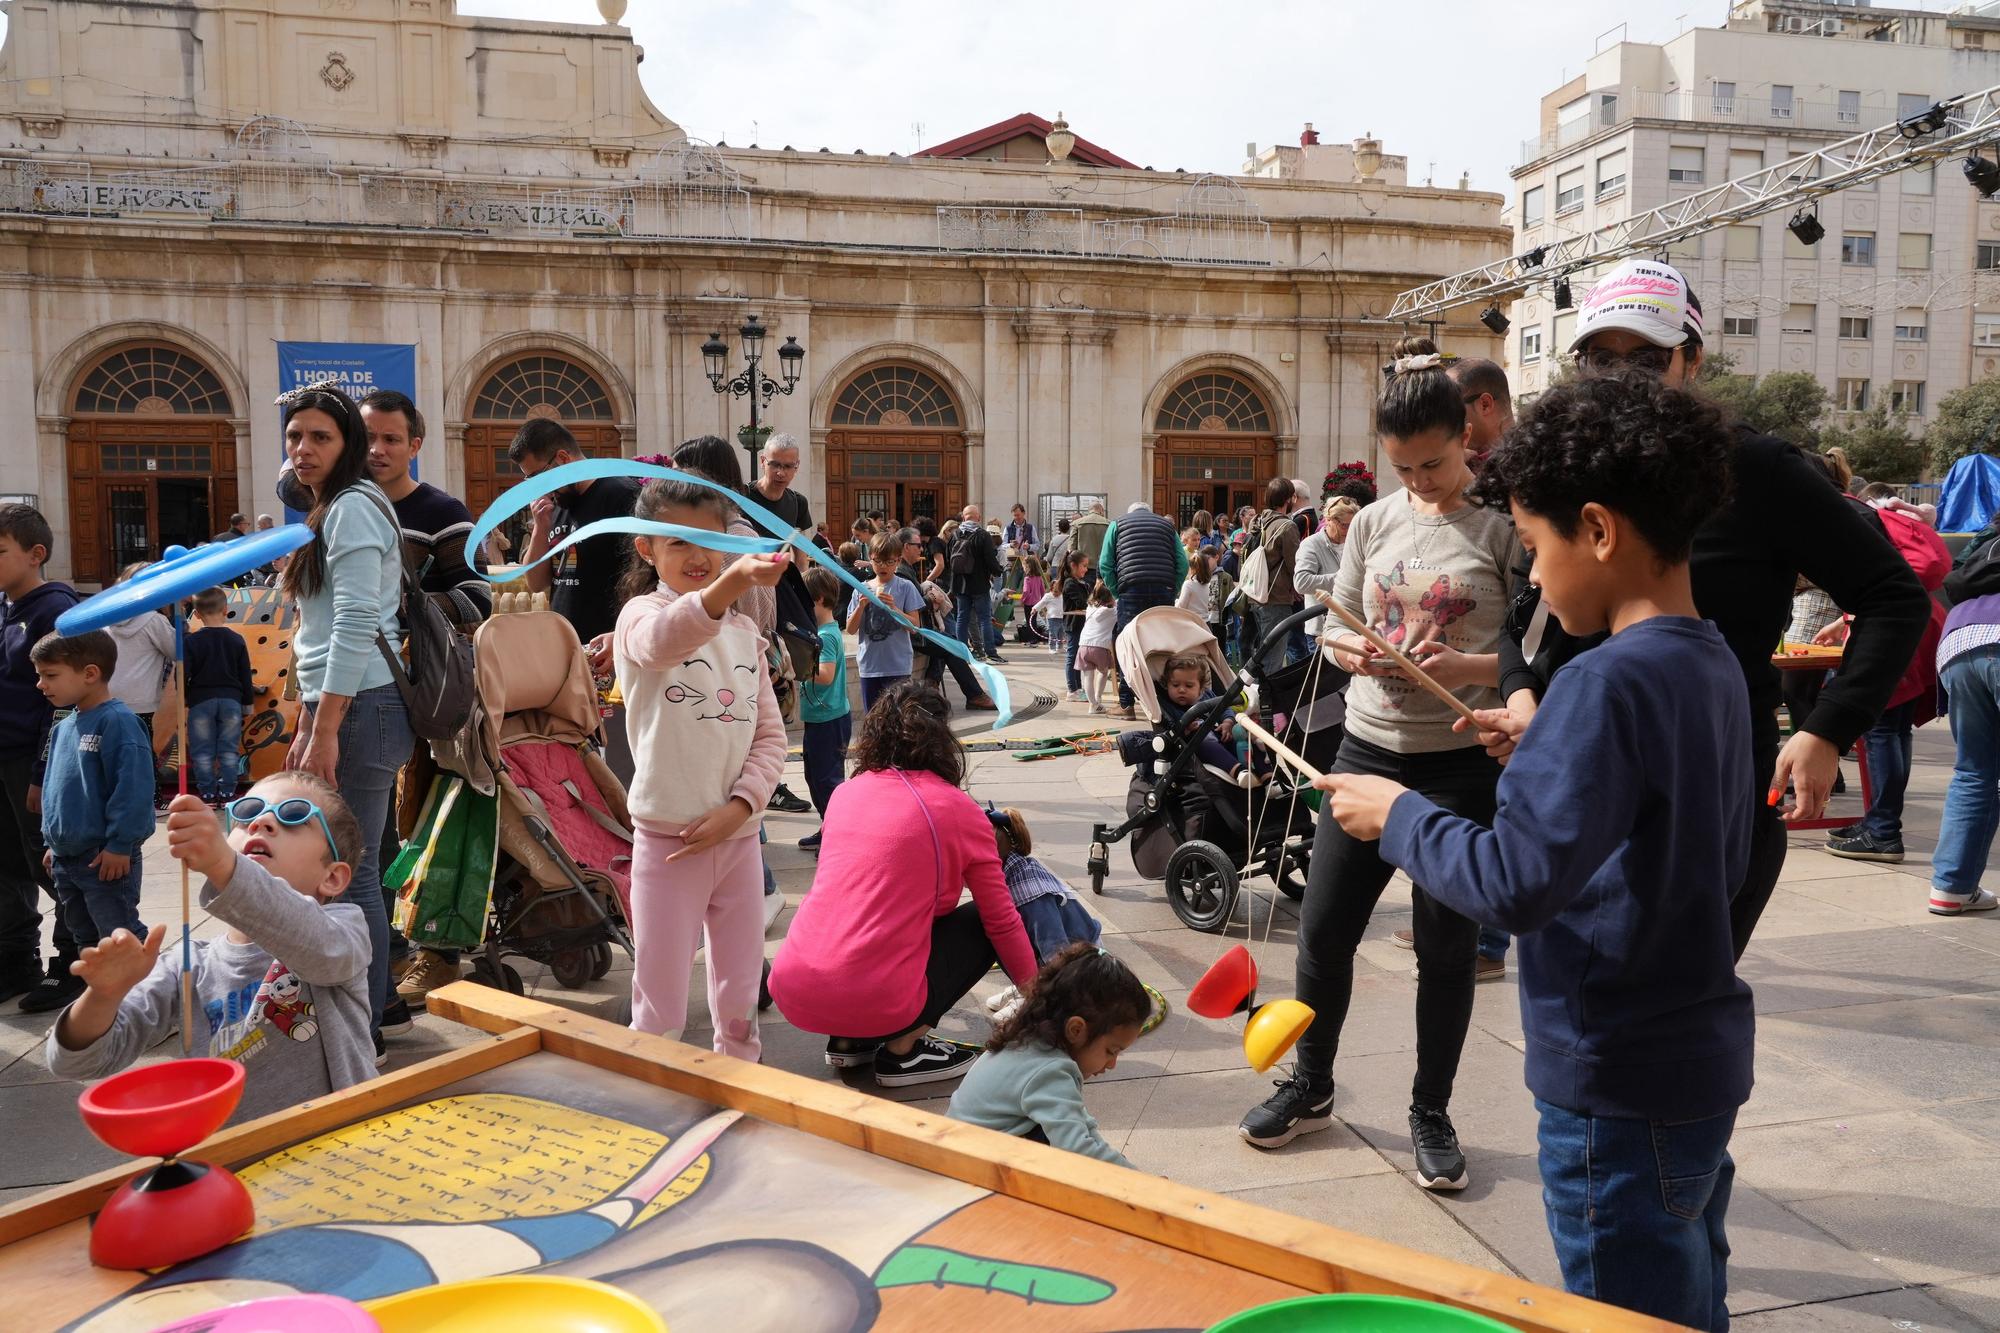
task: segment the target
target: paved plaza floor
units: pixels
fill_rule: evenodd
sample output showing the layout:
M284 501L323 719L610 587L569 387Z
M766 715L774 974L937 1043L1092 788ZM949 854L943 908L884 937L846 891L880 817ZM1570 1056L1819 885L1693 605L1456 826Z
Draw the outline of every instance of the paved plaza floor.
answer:
M1951 763L1951 741L1942 721L1918 733L1905 865L1888 868L1841 860L1816 849L1824 835L1796 836L1778 889L1743 966L1759 1009L1756 1091L1736 1128L1730 1306L1741 1331L2000 1328L2000 914L1952 920L1926 913L1928 860ZM991 749L973 757L970 786L976 797L1025 811L1041 858L1082 890L1104 923L1108 945L1175 1005L1175 1013L1086 1092L1108 1138L1143 1169L1436 1254L1554 1284L1559 1280L1539 1201L1532 1102L1522 1083L1522 1038L1514 979L1480 986L1452 1109L1470 1164L1472 1185L1457 1195L1431 1195L1414 1184L1405 1118L1414 1059L1414 957L1389 941L1410 919L1407 881L1391 885L1363 943L1338 1067L1335 1127L1268 1153L1236 1138L1237 1118L1270 1089L1242 1060L1239 1027L1189 1017L1180 1002L1224 944L1179 925L1157 884L1137 878L1121 845L1103 895L1091 899L1082 867L1091 824L1122 812L1127 773L1111 754L1025 762ZM0 1010L0 1203L114 1163L75 1116L75 1087L51 1079L38 1055L49 1020ZM1021 714L1009 736L1053 736L1089 726L1083 705L1057 701L1060 677L1046 651L1014 648L1007 668ZM1290 993L1296 915L1256 881L1229 934L1252 942L1269 998ZM773 1010L764 1026L765 1062L818 1080L842 1077L821 1062L822 1038L791 1029ZM814 863L792 844L815 826L811 816L772 816L770 859L792 906L809 890ZM534 994L609 1015L617 1011L630 966L621 955L612 974L586 992L563 991L541 967L517 962ZM145 920L169 919L178 909L178 876L157 835L147 848ZM476 1035L438 1020L419 1019L415 1036L392 1043L393 1064L405 1064ZM948 1035L984 1037L984 1010L969 1001L946 1022ZM920 1087L899 1095L941 1111L945 1100ZM775 952L791 914L788 906L766 946ZM960 720L968 739L979 738L977 717ZM795 757L788 778L804 791ZM700 974L692 1013L702 1014Z

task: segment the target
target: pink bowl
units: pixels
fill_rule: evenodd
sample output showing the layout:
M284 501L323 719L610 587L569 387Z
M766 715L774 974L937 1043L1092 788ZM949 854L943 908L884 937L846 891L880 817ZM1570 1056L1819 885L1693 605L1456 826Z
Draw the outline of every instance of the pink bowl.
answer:
M78 1107L89 1130L106 1145L132 1156L172 1156L193 1146L217 1131L239 1105L246 1075L242 1065L229 1059L198 1058L167 1061L128 1070L81 1092Z

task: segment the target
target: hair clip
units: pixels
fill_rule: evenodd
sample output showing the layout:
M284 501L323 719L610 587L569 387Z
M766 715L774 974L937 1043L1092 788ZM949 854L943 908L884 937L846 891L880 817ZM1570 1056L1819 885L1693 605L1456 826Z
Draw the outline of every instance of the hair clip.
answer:
M1402 374L1437 368L1443 365L1443 358L1440 354L1432 353L1400 357L1395 360L1390 368L1394 374Z
M337 380L329 377L281 393L274 401L275 405L289 408L298 406L314 396L330 393L339 393L342 387Z

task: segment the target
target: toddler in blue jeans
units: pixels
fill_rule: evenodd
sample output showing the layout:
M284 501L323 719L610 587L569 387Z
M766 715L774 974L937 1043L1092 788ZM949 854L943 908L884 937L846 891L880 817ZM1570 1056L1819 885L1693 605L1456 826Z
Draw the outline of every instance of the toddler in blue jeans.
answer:
M246 646L241 635L227 624L228 595L220 588L210 588L195 596L196 626L188 631L185 642L185 680L191 789L211 805L219 805L234 797L240 770L240 747L244 712L255 700L256 691Z
M52 730L42 793L42 831L46 847L45 864L55 884L58 910L79 948L89 947L121 927L143 937L138 911L142 870L140 848L154 830L154 776L151 742L132 711L110 696L108 683L116 662L116 645L109 633L101 630L69 637L49 633L30 651L40 691L57 710L72 709Z
M1381 853L1443 906L1517 935L1527 1082L1539 1112L1539 1162L1548 1228L1569 1291L1697 1329L1727 1329L1727 1213L1735 1169L1727 1148L1738 1110L1751 1094L1755 1022L1750 988L1736 976L1728 897L1748 866L1756 785L1742 672L1720 632L1696 612L1688 564L1695 532L1724 503L1731 437L1718 408L1655 379L1623 376L1580 379L1546 391L1483 463L1477 485L1486 503L1508 502L1543 602L1572 636L1611 631L1607 641L1562 668L1526 730L1505 708L1480 712L1479 741L1505 762L1493 827L1483 828L1380 776L1323 777L1333 816L1352 837L1380 839Z

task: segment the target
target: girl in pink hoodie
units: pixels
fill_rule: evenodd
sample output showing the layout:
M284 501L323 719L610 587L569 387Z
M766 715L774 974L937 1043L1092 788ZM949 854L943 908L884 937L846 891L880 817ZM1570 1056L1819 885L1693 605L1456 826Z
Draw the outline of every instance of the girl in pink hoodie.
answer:
M716 1051L755 1061L761 1052L756 1015L763 960L762 864L756 832L785 760L785 733L756 624L730 607L748 590L775 587L789 560L784 554L727 557L690 541L639 535L612 643L636 772L628 798L635 831L631 894L635 951L632 1027L677 1038L686 1023L688 982L697 945L706 938L708 996ZM735 511L722 493L676 481L653 480L642 489L634 509L636 517L722 533Z
M947 726L944 697L927 684L907 680L889 689L866 715L850 754L855 774L835 789L825 816L817 874L773 964L769 990L782 1013L799 1029L830 1035L826 1060L837 1068L869 1063L883 1086L906 1086L956 1078L980 1051L931 1038L928 1032L998 960L1012 980L1026 991L1038 971L1035 956L1005 884L990 823L981 807L963 790L964 753Z

